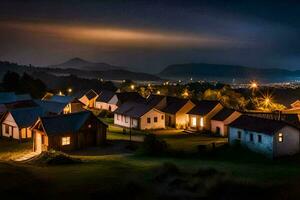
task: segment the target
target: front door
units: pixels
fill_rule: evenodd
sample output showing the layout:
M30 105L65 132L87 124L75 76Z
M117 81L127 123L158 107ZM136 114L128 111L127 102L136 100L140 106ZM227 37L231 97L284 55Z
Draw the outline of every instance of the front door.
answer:
M42 135L40 133L36 133L36 141L35 139L36 145L36 151L37 153L41 153L42 151Z

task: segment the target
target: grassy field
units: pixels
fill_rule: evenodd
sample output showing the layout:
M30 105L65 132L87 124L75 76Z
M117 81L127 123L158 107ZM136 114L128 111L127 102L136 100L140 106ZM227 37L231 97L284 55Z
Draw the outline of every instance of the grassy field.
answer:
M298 181L300 177L300 156L278 160L269 160L262 156L242 149L232 148L225 146L219 148L215 151L201 154L196 151L199 144L224 143L227 139L201 136L197 135L189 135L177 130L155 131L157 137L166 141L172 154L157 157L134 154L109 154L109 147L104 152L99 147L99 154L93 149L83 151L79 154L71 156L81 159L84 163L78 164L52 166L31 164L20 164L6 161L31 151L31 142L19 144L16 142L0 140L0 163L0 180L5 183L0 192L3 196L8 195L13 199L23 197L35 199L36 195L43 195L43 199L59 199L63 197L67 199L113 199L117 198L128 199L182 199L195 199L203 197L211 197L216 194L222 195L223 199L252 199L258 196L263 197L268 193L268 198L281 199L282 194L298 195ZM109 143L115 147L121 143L128 143L129 136L123 134L122 128L110 125L108 135ZM176 174L173 170L166 171L167 175L160 176L164 163L174 163L181 172ZM132 135L135 140L142 138L148 132L138 131L133 131ZM201 173L199 178L199 170L209 170ZM162 180L156 177L168 177ZM215 169L215 172L209 169Z

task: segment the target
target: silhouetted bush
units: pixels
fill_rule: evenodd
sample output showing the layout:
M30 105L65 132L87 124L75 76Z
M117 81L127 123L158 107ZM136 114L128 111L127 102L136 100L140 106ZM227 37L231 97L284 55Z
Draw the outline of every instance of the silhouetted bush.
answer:
M152 134L149 134L144 137L144 141L141 146L139 150L140 153L150 155L161 155L165 153L166 153L167 149L167 143L164 141L157 138L156 135Z

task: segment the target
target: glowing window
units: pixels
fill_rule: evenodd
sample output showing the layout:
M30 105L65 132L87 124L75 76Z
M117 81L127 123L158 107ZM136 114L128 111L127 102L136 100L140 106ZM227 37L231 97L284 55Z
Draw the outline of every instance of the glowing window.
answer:
M278 142L281 142L279 143L283 142L283 135L284 134L280 133L278 135Z
M195 127L196 127L196 117L193 117L192 120L192 126Z
M200 126L203 127L204 125L204 120L202 116L200 119Z
M65 145L70 145L70 137L62 137L62 143L63 147Z

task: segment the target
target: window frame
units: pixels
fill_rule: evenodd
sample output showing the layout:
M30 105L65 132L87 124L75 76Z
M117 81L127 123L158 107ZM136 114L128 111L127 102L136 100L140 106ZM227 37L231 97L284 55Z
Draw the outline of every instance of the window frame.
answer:
M149 117L147 117L147 124L150 124L151 122L151 118Z
M258 137L258 143L262 143L262 135L261 135L256 136Z
M249 135L249 140L250 142L254 142L254 135L255 134L251 133Z
M237 139L240 140L241 140L242 136L242 131L238 130L237 133Z
M157 123L158 121L158 117L154 117L153 121L154 119L154 123Z
M62 146L67 146L71 144L71 137L69 136L65 136L67 137L63 137L62 136L61 141Z
M284 139L283 133L279 133L278 136L278 141L279 143L283 143Z

